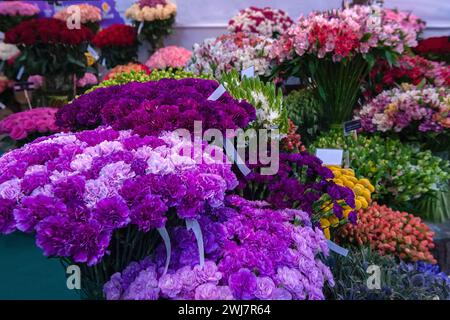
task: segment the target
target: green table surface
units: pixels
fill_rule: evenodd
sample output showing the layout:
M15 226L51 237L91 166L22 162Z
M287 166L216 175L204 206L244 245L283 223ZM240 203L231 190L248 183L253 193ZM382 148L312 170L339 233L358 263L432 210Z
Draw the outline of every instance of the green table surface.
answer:
M76 290L69 290L66 285L66 277L65 270L57 259L49 259L44 256L41 249L35 246L34 235L29 235L17 232L10 235L0 235L0 300L7 300L23 299L28 300L70 300L79 299L79 292Z

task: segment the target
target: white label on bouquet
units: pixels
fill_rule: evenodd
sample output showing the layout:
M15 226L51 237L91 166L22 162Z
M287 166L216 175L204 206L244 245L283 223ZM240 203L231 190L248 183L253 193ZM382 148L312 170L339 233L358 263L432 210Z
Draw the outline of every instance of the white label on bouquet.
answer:
M322 161L324 165L342 165L343 154L343 150L341 149L317 149L316 152L316 156Z
M247 176L251 171L246 165L238 153L233 144L228 138L224 142L225 151L227 155L231 162L236 164L241 172L244 176Z
M331 240L327 240L328 248L332 251L336 253L345 257L348 255L349 252L350 251L338 245L332 241Z
M166 274L170 263L171 253L171 246L170 237L166 228L164 227L157 229L163 240L166 250L166 261L165 265L164 274Z
M0 32L0 41L3 41L5 37L5 33L4 32Z
M254 78L255 76L255 70L254 66L250 66L250 67L246 69L241 71L241 79L243 79L245 77L250 78Z
M0 110L2 110L6 108L6 105L1 102L0 103Z
M20 80L22 77L25 71L25 67L23 65L19 70L16 77L16 80Z
M199 263L201 268L203 268L205 260L204 244L203 239L201 228L197 220L193 219L187 219L186 222L186 226L187 230L192 230L195 236L199 253Z
M144 26L144 22L143 21L141 22L140 23L138 27L137 33L138 35L141 34L142 30Z
M222 85L220 85L208 98L207 100L213 101L217 101L226 91L225 87Z
M91 46L89 45L87 48L88 51L92 56L95 60L95 61L99 60L99 55L95 49Z

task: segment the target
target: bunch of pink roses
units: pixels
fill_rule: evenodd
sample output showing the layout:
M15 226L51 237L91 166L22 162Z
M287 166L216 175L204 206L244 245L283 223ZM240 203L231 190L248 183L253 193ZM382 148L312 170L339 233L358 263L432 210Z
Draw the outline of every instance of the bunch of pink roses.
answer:
M156 69L177 68L184 68L192 56L192 52L182 47L174 46L168 46L157 50L148 60L145 64L150 70Z

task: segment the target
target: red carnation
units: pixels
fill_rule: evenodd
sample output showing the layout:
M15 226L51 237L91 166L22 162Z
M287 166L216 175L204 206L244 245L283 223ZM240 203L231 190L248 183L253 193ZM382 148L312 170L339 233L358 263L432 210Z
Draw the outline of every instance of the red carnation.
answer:
M135 28L127 25L121 24L114 24L102 30L94 37L93 42L95 46L100 48L114 46L133 46L137 44L137 37Z

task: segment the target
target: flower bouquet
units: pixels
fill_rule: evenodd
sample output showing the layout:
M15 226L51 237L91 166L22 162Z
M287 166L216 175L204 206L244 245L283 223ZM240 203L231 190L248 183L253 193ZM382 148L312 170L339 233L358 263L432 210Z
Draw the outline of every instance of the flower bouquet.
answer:
M281 10L268 7L260 8L252 6L242 10L228 22L228 30L233 33L237 32L254 33L263 36L273 38L277 38L285 32L293 23L290 17L282 10Z
M152 54L145 64L150 70L157 69L163 69L172 68L176 69L178 68L182 69L186 66L192 55L192 52L182 47L172 46L168 46L157 50L157 51Z
M122 24L115 24L101 30L98 34L96 34L92 42L95 46L101 49L100 61L106 68L112 68L118 65L124 65L137 59L138 42L135 28Z
M328 247L321 231L313 227L307 214L298 210L274 210L261 202L251 202L236 196L228 196L225 201L226 206L205 212L199 220L205 242L204 257L199 258L199 250L193 233L182 227L171 229L172 251L169 270L165 270L166 252L164 245L160 245L153 256L140 261L131 263L125 270L112 276L103 289L107 300L154 300L161 299L184 300L311 300L324 299L323 290L327 282L331 287L334 283L331 272L322 262L319 257L328 254Z
M67 22L74 13L75 12L79 12L81 17L80 23L92 30L93 34L97 33L100 27L100 23L102 19L101 9L95 6L85 3L82 4L70 5L55 13L54 18L62 21Z
M94 128L100 125L110 125L117 130L131 129L136 133L143 135L153 134L157 135L163 131L171 131L182 128L194 131L194 121L202 121L202 131L212 128L220 130L244 128L255 119L255 108L246 101L237 101L225 92L218 101L211 101L207 98L214 92L219 85L215 80L189 79L178 80L172 79L165 79L143 83L133 82L118 86L102 88L81 96L59 110L57 117L57 125L72 130L78 130L88 128Z
M431 61L419 56L402 55L399 58L396 65L391 66L384 60L380 60L371 71L369 76L368 87L364 94L365 96L369 98L374 95L381 93L383 90L390 89L395 86L404 83L409 83L415 85L424 84L428 84L436 86L450 86L450 66L449 66L442 62Z
M30 110L12 114L0 121L0 134L5 134L19 146L32 141L39 137L48 135L59 131L59 130L55 123L55 115L58 109L52 108L36 108Z
M252 34L237 33L222 35L216 38L206 39L202 44L195 44L192 57L186 69L197 74L212 74L216 79L220 79L222 73L229 72L234 69L239 72L253 66L255 69L255 74L259 76L264 76L268 77L270 74L270 60L268 56L272 45L272 39Z
M63 133L39 139L4 155L0 160L0 232L6 234L19 230L28 233L35 233L36 243L46 256L60 258L67 265L78 264L82 270L82 289L89 298L102 296L101 287L116 272L122 271L131 261L140 260L149 255L158 241L158 231L165 237L168 228L186 221L194 223L207 210L220 207L223 203L226 191L233 189L238 183L229 165L225 164L221 150L214 147L194 149L193 142L182 139L177 134L167 133L159 137L150 136L140 137L129 131L117 131L107 127L76 133ZM196 163L197 155L202 161Z
M404 48L417 45L415 29L404 29L400 23L390 19L386 12L377 7L361 6L355 6L347 9L335 10L321 13L315 12L306 17L302 17L285 33L273 44L271 55L276 61L278 65L274 70L273 76L279 76L283 77L294 76L310 79L310 84L315 87L322 103L323 113L328 124L338 124L351 119L352 113L359 96L361 83L375 63L375 57L382 56L391 64L395 62L396 56L404 51Z
M310 149L313 153L316 148L337 148L349 151L350 167L355 170L357 175L366 177L374 184L376 191L372 194L372 198L381 204L385 204L392 208L409 212L434 221L441 221L450 217L450 211L448 206L443 214L434 210L424 210L427 208L419 208L418 203L440 196L441 192L448 192L447 187L450 176L450 165L448 161L432 155L431 151L421 151L413 145L403 143L398 139L392 137L388 139L375 135L368 136L358 135L357 140L343 136L342 130L335 129L319 137Z
M55 19L40 18L23 22L19 25L11 29L6 33L5 42L15 44L19 47L21 54L14 62L16 69L24 67L24 74L33 75L42 75L46 78L45 91L50 96L59 95L69 96L73 94L76 88L76 77L81 77L85 72L87 65L85 54L89 42L92 38L93 34L89 29L83 26L79 29L69 30L65 22Z
M354 225L348 225L343 228L340 236L344 242L348 242L353 243L359 246L368 245L382 255L386 255L393 254L403 260L412 262L423 261L435 264L436 262L430 250L435 247L433 240L434 234L427 225L422 222L421 219L405 212L395 211L385 206L381 206L374 202L368 209L361 209L358 214L358 223Z
M450 64L450 41L448 36L443 36L441 37L433 37L429 38L419 41L418 45L413 49L416 53L425 57L432 60L439 61L443 61Z
M2 68L0 68L0 72L2 72L6 62L11 59L13 59L19 55L20 51L16 45L1 42L0 45L0 63L2 63Z
M376 131L398 135L403 141L409 141L418 142L435 151L450 151L448 143L450 136L450 90L448 87L416 86L408 85L404 84L403 86L389 90L384 91L370 102L362 107L359 113L364 131L370 132L376 132Z
M140 0L125 11L125 18L132 20L135 26L140 32L144 39L148 41L151 47L151 54L164 46L163 42L164 38L172 33L172 26L174 23L177 10L177 6L169 0Z
M241 79L240 74L234 70L230 72L223 74L221 80L222 83L229 93L235 98L241 100L245 100L256 108L256 115L257 119L253 125L255 128L278 129L281 134L286 134L289 129L287 114L283 104L283 98L281 90L278 90L273 83L265 83L258 78L249 78L245 77Z
M2 1L0 4L0 32L6 32L17 25L26 20L36 18L40 11L39 7L36 5L21 1Z

